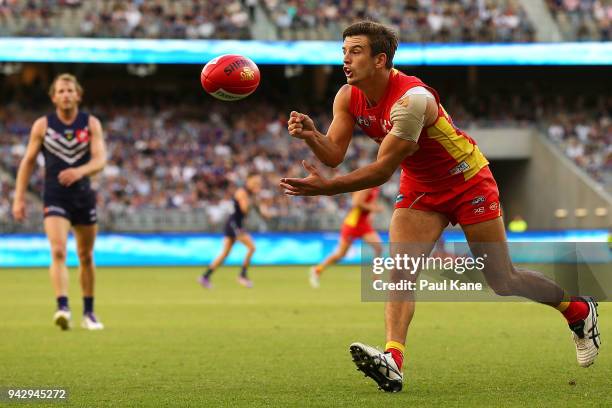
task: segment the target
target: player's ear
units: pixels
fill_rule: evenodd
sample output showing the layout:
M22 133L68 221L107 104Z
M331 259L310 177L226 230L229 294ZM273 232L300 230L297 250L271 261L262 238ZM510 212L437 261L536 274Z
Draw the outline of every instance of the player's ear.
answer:
M376 55L375 60L375 64L376 68L383 68L386 66L387 60L387 55L384 53L380 53Z

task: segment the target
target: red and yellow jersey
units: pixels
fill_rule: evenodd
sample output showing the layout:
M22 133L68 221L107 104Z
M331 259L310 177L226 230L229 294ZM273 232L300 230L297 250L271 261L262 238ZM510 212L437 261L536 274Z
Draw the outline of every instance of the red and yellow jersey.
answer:
M343 224L350 227L355 227L363 224L368 223L368 217L371 211L363 209L358 206L354 206L349 212L345 218ZM378 197L379 193L379 187L369 189L365 201L367 203L371 203L376 201Z
M370 138L380 144L392 127L390 120L390 111L394 103L405 95L408 90L420 86L430 91L438 104L438 119L431 125L423 128L418 142L419 150L402 162L402 183L412 190L427 192L443 190L461 184L476 175L488 162L472 138L454 126L453 121L441 104L437 92L416 77L406 75L396 69L392 69L385 94L375 107L369 107L365 94L359 89L352 86L351 92L350 111L356 122Z

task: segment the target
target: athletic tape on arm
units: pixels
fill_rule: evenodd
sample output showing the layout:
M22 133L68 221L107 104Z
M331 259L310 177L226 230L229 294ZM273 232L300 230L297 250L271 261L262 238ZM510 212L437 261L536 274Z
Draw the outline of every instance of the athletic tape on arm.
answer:
M424 126L425 117L425 113L427 106L427 96L422 94L413 94L397 101L393 106L390 112L390 119L394 126L389 133L402 139L412 141L416 143Z

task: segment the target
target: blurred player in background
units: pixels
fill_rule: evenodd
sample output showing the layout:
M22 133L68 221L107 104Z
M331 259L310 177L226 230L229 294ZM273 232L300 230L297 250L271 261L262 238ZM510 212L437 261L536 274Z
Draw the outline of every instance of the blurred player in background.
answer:
M71 314L68 301L68 270L66 266L67 240L71 226L74 232L79 260L80 278L84 305L82 327L91 330L103 330L103 325L94 314L94 292L95 270L93 258L93 250L97 231L96 196L90 185L90 176L102 170L106 162L106 153L101 124L97 118L78 109L84 91L75 77L69 74L61 74L53 80L49 93L56 111L36 120L33 124L25 155L20 164L17 175L15 197L12 210L16 220L23 220L26 216L25 196L30 177L35 167L37 155L42 151L45 160L44 211L44 229L50 244L51 252L50 274L57 300L57 310L54 316L54 323L64 330L71 328Z
M320 287L320 276L326 268L340 261L346 254L352 243L356 239L362 238L363 242L369 244L374 251L374 256L378 257L382 254L381 238L371 225L371 219L372 213L381 211L381 207L376 203L379 193L379 188L377 187L352 193L352 208L344 220L342 225L337 249L321 263L311 268L309 282L314 289Z
M208 289L212 288L211 277L216 268L222 265L236 242L238 241L245 245L247 249L247 253L244 259L238 281L243 286L249 288L253 287L253 282L249 279L247 274L251 259L256 249L252 237L244 228L244 221L255 197L261 191L262 179L260 175L256 174L252 174L247 177L244 188L238 188L234 194L233 199L234 210L225 224L223 246L222 251L203 274L198 279L199 283L204 287ZM269 218L265 207L259 205L258 210L265 218Z
M537 272L517 268L512 264L508 251L497 186L486 160L473 139L456 127L442 106L437 92L415 77L406 75L393 68L393 59L398 43L396 34L381 24L361 21L350 26L343 33L343 67L347 82L337 93L333 107L333 121L326 135L317 131L312 119L302 113L292 112L288 124L289 134L304 141L324 164L335 167L343 161L356 123L380 145L376 161L345 175L326 180L310 163L303 163L309 175L304 179L282 178L280 185L288 195L331 195L370 188L385 183L398 168L402 167L399 192L390 225L390 242L405 244L397 253L415 258L430 253L448 222L461 225L474 256L487 258L483 272L489 286L498 294L504 296L520 296L555 307L563 314L573 334L579 366L590 367L598 354L600 344L596 304L592 298L570 297L554 282ZM386 345L384 352L361 343L352 343L350 350L357 368L373 379L384 391L399 391L402 387L402 365L408 327L413 317L415 304L409 293L399 300L391 295L385 309ZM396 280L401 271L394 271L391 278Z

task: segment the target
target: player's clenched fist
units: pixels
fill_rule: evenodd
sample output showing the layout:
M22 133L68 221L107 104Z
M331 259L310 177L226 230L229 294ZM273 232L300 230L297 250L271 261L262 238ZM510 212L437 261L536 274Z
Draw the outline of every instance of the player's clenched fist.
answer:
M313 120L307 115L294 111L290 112L290 117L288 121L288 130L290 135L297 138L304 139L308 138L312 136L316 130Z
M16 199L13 204L12 209L13 216L15 220L20 221L24 220L26 216L26 212L25 201L23 200L18 200Z

